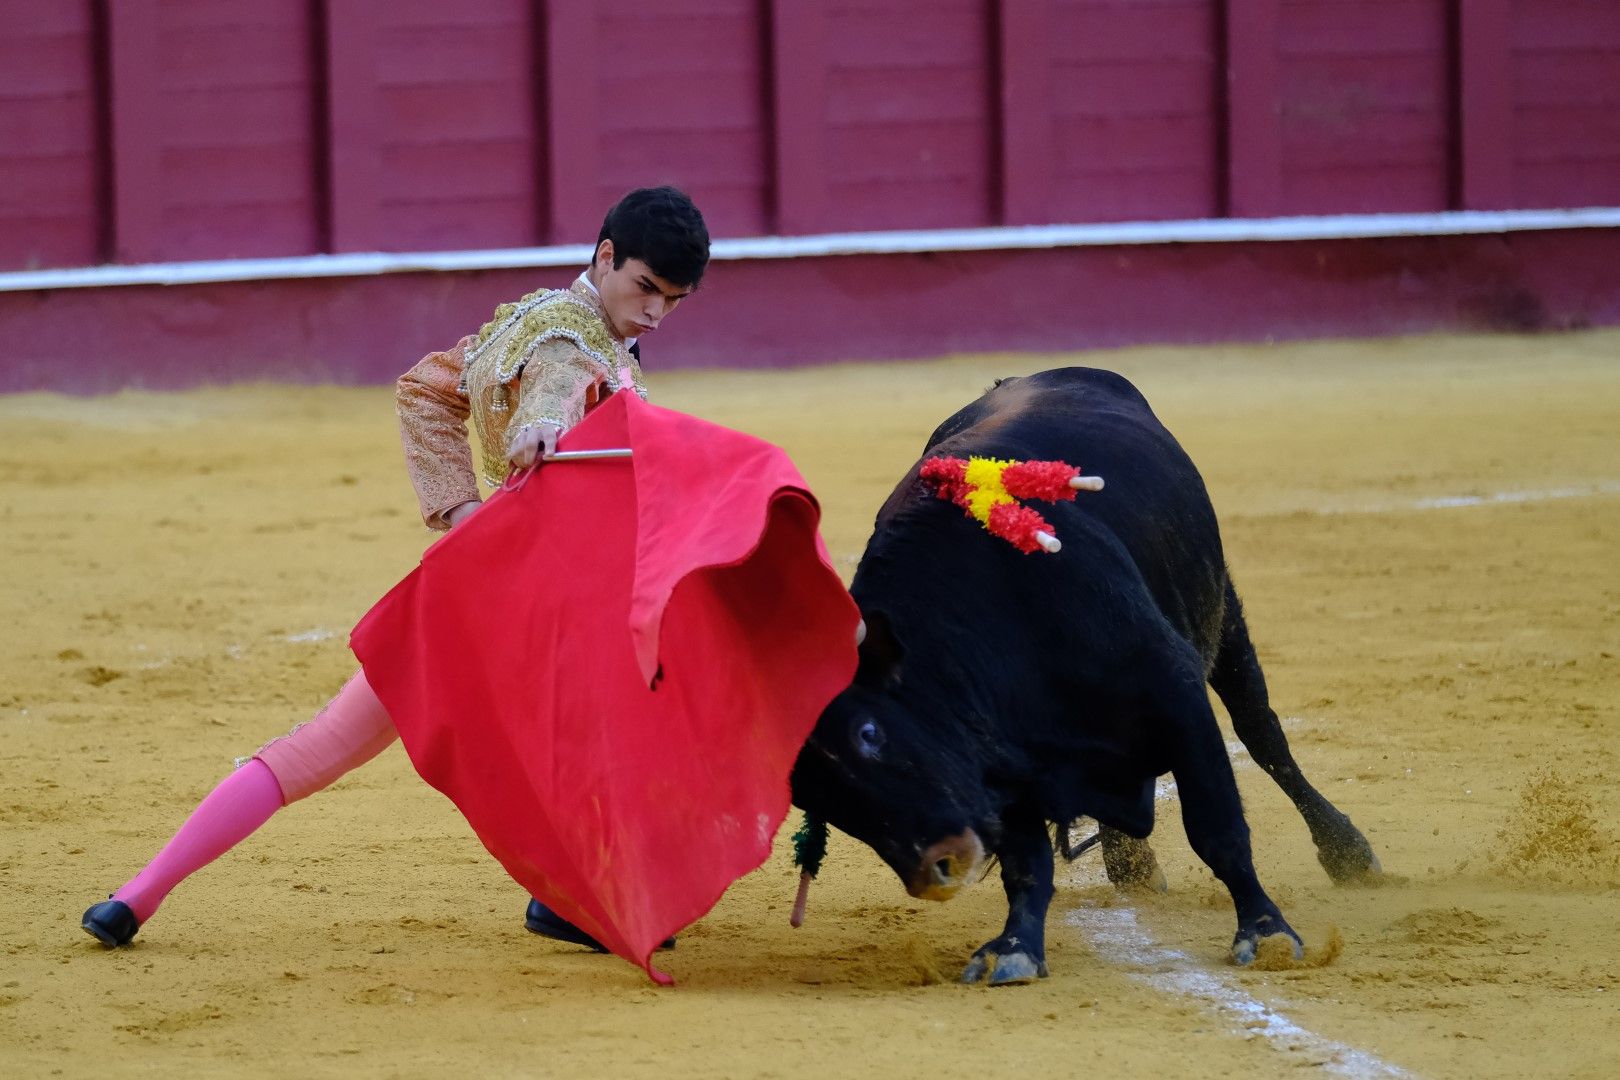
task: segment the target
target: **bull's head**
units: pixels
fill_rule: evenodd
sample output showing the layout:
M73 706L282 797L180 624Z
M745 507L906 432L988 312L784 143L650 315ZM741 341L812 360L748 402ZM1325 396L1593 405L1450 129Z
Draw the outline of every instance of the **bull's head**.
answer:
M792 777L794 803L870 846L898 874L911 896L946 901L972 880L984 857L986 841L993 845L999 828L973 738L946 712L940 712L924 698L906 692L903 647L885 617L874 612L860 646L861 664L854 684L828 705L797 761Z

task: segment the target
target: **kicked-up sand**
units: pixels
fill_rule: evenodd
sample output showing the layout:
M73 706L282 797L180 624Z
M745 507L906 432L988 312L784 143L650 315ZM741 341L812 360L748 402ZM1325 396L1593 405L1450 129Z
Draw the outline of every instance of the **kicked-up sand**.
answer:
M1078 362L1117 369L1135 380L1205 473L1278 712L1303 769L1369 836L1389 877L1380 889L1331 886L1289 802L1233 744L1261 877L1312 950L1313 965L1238 970L1226 958L1234 921L1229 899L1187 848L1171 791L1154 840L1170 891L1124 897L1107 885L1095 852L1060 868L1048 931L1051 977L1023 988L960 987L954 979L973 948L999 932L1005 906L994 874L945 906L913 901L868 849L836 835L802 929L787 925L795 884L784 831L773 860L742 881L660 961L679 985L659 990L630 964L537 939L521 928L524 894L485 853L449 803L416 778L400 748L278 816L256 836L181 886L130 947L108 952L78 929L81 912L133 874L238 757L311 715L353 669L345 635L360 613L410 568L427 542L401 465L388 390L251 387L82 399L30 394L0 401L0 1075L640 1077L1267 1076L1606 1077L1620 1071L1620 691L1620 332L1541 337L1468 337L958 358L777 372L649 373L654 400L765 436L790 451L822 500L829 546L848 576L879 504L938 422L999 376Z

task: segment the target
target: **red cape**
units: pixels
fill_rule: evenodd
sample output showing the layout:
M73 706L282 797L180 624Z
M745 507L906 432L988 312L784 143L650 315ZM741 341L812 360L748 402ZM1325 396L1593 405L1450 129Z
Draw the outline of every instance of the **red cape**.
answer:
M854 678L857 609L834 570L818 534L819 508L784 452L760 440L644 402L625 391L602 404L563 438L562 450L632 447L634 458L546 464L430 548L419 565L354 628L350 643L423 779L453 800L489 851L535 896L660 982L671 981L650 963L657 943L707 912L733 880L763 863L789 804L788 773L823 707Z

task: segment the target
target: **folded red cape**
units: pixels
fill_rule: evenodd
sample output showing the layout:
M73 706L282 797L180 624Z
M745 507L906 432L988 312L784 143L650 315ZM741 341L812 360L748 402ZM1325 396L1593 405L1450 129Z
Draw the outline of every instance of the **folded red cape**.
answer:
M763 863L789 804L788 775L822 708L854 678L858 611L834 570L818 534L819 508L786 454L761 440L641 401L625 391L603 403L563 438L562 450L631 447L633 458L549 463L491 499L476 515L429 549L418 567L376 605L354 629L350 644L397 727L417 772L455 803L488 849L528 891L661 982L671 981L650 963L656 944L708 911L733 880Z

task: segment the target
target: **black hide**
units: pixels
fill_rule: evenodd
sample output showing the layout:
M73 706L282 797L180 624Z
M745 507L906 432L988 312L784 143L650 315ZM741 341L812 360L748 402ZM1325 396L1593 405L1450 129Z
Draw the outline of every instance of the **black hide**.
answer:
M1004 381L939 426L923 455L1065 461L1106 480L1106 489L1068 502L1034 503L1064 545L1058 554L1022 553L934 494L914 466L882 507L851 589L869 624L856 683L828 707L794 769L794 801L873 847L917 895L950 896L958 885L946 863L930 864L947 838L975 835L1000 859L1010 907L1006 931L975 954L964 978L1020 982L1044 973L1044 917L1053 887L1047 826L1086 815L1099 820L1109 875L1121 885L1162 881L1144 839L1153 826L1155 777L1174 774L1192 847L1232 892L1239 923L1233 954L1245 963L1261 935L1292 932L1257 881L1230 762L1205 689L1213 684L1251 754L1292 797L1311 829L1324 864L1337 881L1377 872L1367 841L1298 772L1276 719L1223 557L1217 522L1199 471L1129 381L1108 371L1069 368Z

